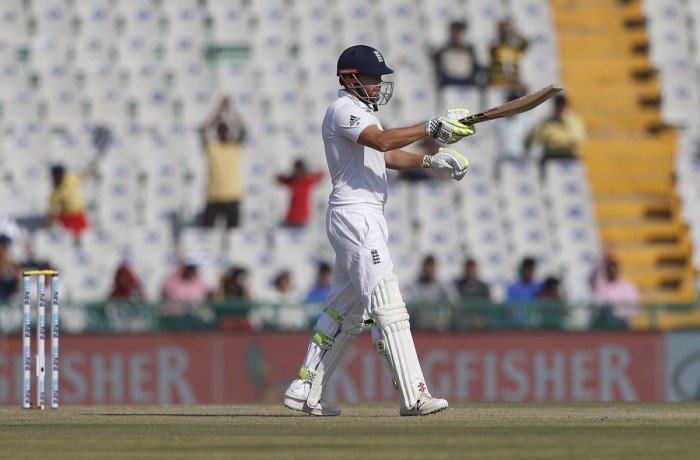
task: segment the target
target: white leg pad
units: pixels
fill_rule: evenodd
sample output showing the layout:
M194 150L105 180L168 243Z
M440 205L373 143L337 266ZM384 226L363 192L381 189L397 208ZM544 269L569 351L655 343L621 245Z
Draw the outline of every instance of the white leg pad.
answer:
M314 330L307 354L299 376L301 380L310 384L310 390L307 397L307 404L312 408L316 406L320 400L324 389L345 352L353 340L362 331L362 307L358 305L341 318L333 312L329 315L328 311L320 318Z
M314 378L307 400L307 404L311 407L315 407L321 399L323 390L350 344L356 336L342 332L335 338L335 340L333 348L325 352L316 369L317 374Z
M428 393L410 330L409 316L399 290L397 275L392 273L378 284L372 295L373 311L376 323L385 341L390 364L393 370L392 374L398 383L401 402L404 408L409 409L415 405L421 393Z

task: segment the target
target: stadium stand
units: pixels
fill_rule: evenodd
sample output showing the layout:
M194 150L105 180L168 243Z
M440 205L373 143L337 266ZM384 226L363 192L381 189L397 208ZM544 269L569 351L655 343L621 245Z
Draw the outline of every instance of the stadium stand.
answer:
M422 255L435 254L447 279L456 277L466 256L475 257L496 301L500 301L523 256L536 256L543 275L561 275L566 298L584 302L590 299L588 276L603 247L613 242L627 274L643 288L644 303L689 302L695 299L693 263L700 269L700 199L697 131L678 135L666 126L696 123L699 115L697 71L700 61L700 8L691 1L401 0L310 1L292 0L104 0L87 2L63 0L7 0L0 3L0 123L0 211L20 219L45 214L50 164L59 161L78 169L89 162L89 126L97 122L112 127L116 141L86 193L92 227L79 250L57 229L34 231L35 256L47 259L66 272L66 294L78 301L105 299L115 265L126 256L133 262L151 300L159 296L160 284L182 254L198 254L206 280L214 286L223 270L234 263L251 269L253 293L266 292L273 274L290 267L301 290L311 283L316 261L332 259L323 224L329 180L313 192L313 220L307 228L293 232L279 228L286 193L275 188L273 178L301 156L313 167L325 166L319 127L326 105L336 94L335 61L346 44L358 42L378 46L396 71L394 101L379 113L387 127L420 120L445 108L464 105L474 110L504 101L504 91L449 87L437 94L429 51L443 43L449 21L467 20L468 36L485 64L498 21L509 16L532 43L522 62L523 81L532 89L557 81L564 82L573 107L586 119L591 137L582 147L582 164L551 164L543 182L534 164L505 164L500 183L494 180L498 145L494 128L485 126L462 147L473 163L463 182L392 183L386 212L392 234L390 244L401 281L412 282ZM243 154L243 168L246 184L241 229L207 231L192 226L205 201L206 164L196 129L223 95L229 95L249 123ZM647 15L648 27L625 25ZM544 107L532 113L532 123L548 114Z
M696 298L689 235L679 211L673 172L673 160L676 148L676 132L668 126L679 121L690 122L684 102L677 104L679 98L664 81L664 74L676 75L673 52L667 54L664 40L675 40L687 50L685 2L659 1L621 2L599 0L594 2L552 2L561 45L560 59L564 81L572 101L587 122L592 138L583 146L582 153L587 168L603 246L613 244L623 266L630 268L626 272L641 288L645 303L690 302ZM662 31L671 29L674 20L679 29L670 35ZM698 86L694 80L693 90L679 99L691 98ZM667 71L665 65L669 62L673 70Z

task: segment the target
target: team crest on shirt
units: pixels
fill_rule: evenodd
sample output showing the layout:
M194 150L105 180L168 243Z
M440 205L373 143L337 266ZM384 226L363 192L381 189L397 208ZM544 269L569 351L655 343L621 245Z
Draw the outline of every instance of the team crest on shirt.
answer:
M378 250L374 249L371 250L372 263L376 265L380 263L381 262Z
M359 117L352 115L350 115L349 123L351 127L359 123L360 119Z

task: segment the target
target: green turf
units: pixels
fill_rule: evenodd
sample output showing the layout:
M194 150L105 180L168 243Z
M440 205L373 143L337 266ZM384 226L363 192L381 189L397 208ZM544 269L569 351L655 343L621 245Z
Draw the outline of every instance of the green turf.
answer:
M139 406L63 407L57 411L26 411L7 407L0 409L0 458L101 458L156 458L160 459L225 458L463 458L510 459L525 458L574 459L700 459L700 404L617 404L514 404L500 403L456 405L444 413L423 417L399 417L395 406L374 404L344 406L341 417L311 417L273 405L207 406Z

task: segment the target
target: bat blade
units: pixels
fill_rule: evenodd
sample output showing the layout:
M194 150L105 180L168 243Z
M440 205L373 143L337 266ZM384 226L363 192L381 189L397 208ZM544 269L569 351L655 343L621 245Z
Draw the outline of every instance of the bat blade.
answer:
M467 116L459 120L463 124L473 124L516 115L533 109L546 101L563 90L562 86L558 84L553 84L527 95L477 114Z

